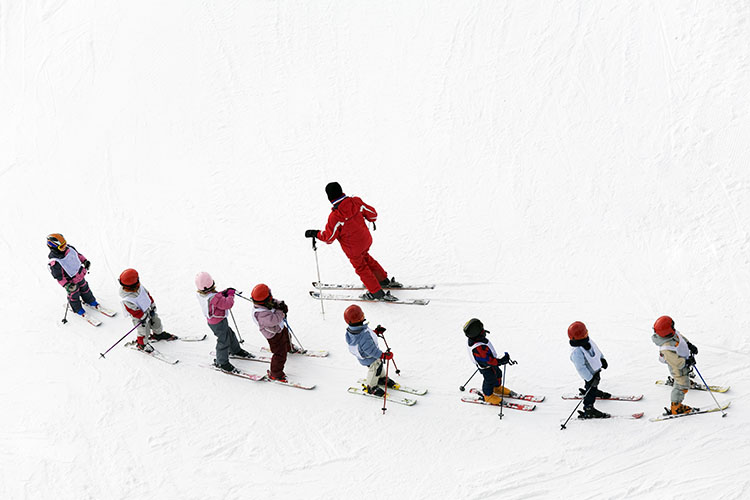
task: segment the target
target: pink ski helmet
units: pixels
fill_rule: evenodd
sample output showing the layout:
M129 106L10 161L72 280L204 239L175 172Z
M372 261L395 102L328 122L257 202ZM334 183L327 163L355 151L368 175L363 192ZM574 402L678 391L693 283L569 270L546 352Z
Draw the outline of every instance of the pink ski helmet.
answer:
M214 287L214 281L208 272L201 272L196 275L195 281L195 285L198 291L203 292L208 291Z

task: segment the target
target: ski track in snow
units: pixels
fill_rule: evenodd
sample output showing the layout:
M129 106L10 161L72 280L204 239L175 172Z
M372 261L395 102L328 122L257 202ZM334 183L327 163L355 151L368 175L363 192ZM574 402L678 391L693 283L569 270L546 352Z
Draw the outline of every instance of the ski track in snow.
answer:
M750 495L747 418L750 344L748 337L750 148L748 6L739 0L711 6L625 2L614 4L362 4L265 5L246 3L130 6L57 2L0 2L0 164L1 252L7 264L0 352L7 354L0 370L0 499L276 498L504 498L651 499L686 494L698 498L742 499ZM320 277L325 282L358 282L337 244L311 248L304 229L322 229L330 210L322 188L333 179L379 211L371 252L395 278L412 283L436 283L436 289L394 292L405 298L430 298L426 307L362 304L371 325L383 324L404 384L430 390L412 407L383 403L345 391L366 373L345 347L342 303L310 301L310 282ZM196 302L192 279L201 269L211 272L220 288L231 286L246 293L262 281L290 305L289 322L306 348L330 350L328 358L288 357L289 378L317 384L312 392L231 377L206 368L216 344ZM98 357L133 326L121 312L95 329L72 314L60 325L66 293L49 278L44 235L61 231L92 263L88 280L99 301L120 312L116 279L127 266L138 269L167 330L178 335L208 334L206 341L157 343L158 350L181 361L174 367L120 345ZM664 313L677 318L678 328L700 348L697 365L709 383L732 385L718 400L733 401L726 418L713 413L665 422L648 422L669 403L670 388L653 384L668 375L650 338L653 320ZM507 370L509 388L547 397L529 413L464 403L458 388L473 371L460 327L471 317L481 317L496 347L519 362ZM567 325L583 320L610 363L600 387L614 393L644 393L641 402L599 401L597 408L617 414L646 412L642 420L574 421L559 429L577 403L559 398L582 385L568 358ZM245 348L257 353L265 342L251 318L252 305L239 299L233 310ZM709 393L690 390L685 402L702 408L715 405ZM261 375L268 365L238 360L237 367Z

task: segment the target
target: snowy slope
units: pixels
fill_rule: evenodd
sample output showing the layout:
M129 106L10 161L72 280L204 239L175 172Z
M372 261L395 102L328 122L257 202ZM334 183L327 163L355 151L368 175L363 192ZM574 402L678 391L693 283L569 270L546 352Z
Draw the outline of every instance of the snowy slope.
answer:
M471 498L742 498L750 494L747 418L750 272L749 29L747 3L623 2L144 2L0 1L0 245L7 279L0 310L7 323L0 341L0 498ZM289 321L304 346L331 350L328 359L290 358L288 375L318 384L311 392L236 379L205 369L213 341L159 346L182 361L173 367L118 346L103 360L98 356L131 327L121 315L97 329L77 320L60 327L65 295L46 271L45 234L60 231L93 262L89 282L102 303L117 306L117 275L134 266L158 303L167 330L177 334L210 334L193 295L193 276L209 270L219 284L247 291L262 281L290 305ZM427 307L364 305L369 321L385 326L405 383L430 389L414 408L391 406L384 416L377 401L345 393L364 371L346 349L342 314L347 302L327 303L325 316L307 294L316 263L304 230L322 227L330 209L322 188L333 179L380 211L372 253L397 279L437 283L435 291L401 293L433 299ZM581 384L568 358L566 327L582 319L610 362L601 387L615 393L644 393L640 403L602 402L599 408L619 414L639 409L654 417L669 401L669 390L652 383L667 374L649 337L654 319L665 313L677 318L677 327L700 348L698 367L711 384L731 383L732 408L725 420L714 414L661 423L634 421L575 422L559 430L574 404L558 397ZM495 408L460 403L458 387L472 372L461 327L473 315L483 320L496 346L520 362L508 370L508 386L548 397L532 414L507 411L501 421ZM323 280L351 282L356 277L338 248L321 245L318 254ZM247 348L263 346L246 302L233 309ZM687 404L710 407L710 394L690 391ZM245 370L260 372L264 366L238 361Z

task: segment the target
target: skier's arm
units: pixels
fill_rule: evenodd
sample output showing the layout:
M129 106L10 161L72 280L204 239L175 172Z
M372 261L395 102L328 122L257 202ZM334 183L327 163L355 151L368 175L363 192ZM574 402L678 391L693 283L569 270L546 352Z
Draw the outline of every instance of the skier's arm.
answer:
M500 359L496 358L493 354L491 349L484 345L480 345L471 350L477 365L481 368L494 367L498 367L509 362L509 356L507 353Z
M360 350L365 358L381 358L382 352L379 348L371 333L368 336L367 332L363 332L360 335L361 339L360 346Z
M124 307L129 314L133 317L137 319L142 319L144 315L144 311L141 310L135 303L128 301L123 300L122 302Z
M595 374L588 363L586 361L583 353L581 349L575 349L571 355L571 359L579 375L586 381L591 380Z
M377 213L375 209L371 206L365 203L365 202L358 198L361 203L360 211L365 219L370 222L375 222L377 219Z
M62 267L57 261L51 261L49 264L49 269L53 277L61 286L65 286L69 280L66 277Z
M326 243L330 244L338 238L339 232L344 223L343 221L339 221L336 216L336 212L333 210L329 216L328 221L324 230L318 234L317 239Z

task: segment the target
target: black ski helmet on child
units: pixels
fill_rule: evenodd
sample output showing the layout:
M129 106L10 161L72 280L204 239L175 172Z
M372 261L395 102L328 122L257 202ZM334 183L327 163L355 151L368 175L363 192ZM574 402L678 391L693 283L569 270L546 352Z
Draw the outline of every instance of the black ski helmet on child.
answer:
M480 338L481 337L488 333L484 328L483 324L478 318L473 318L468 321L464 324L463 330L467 338L472 339Z

